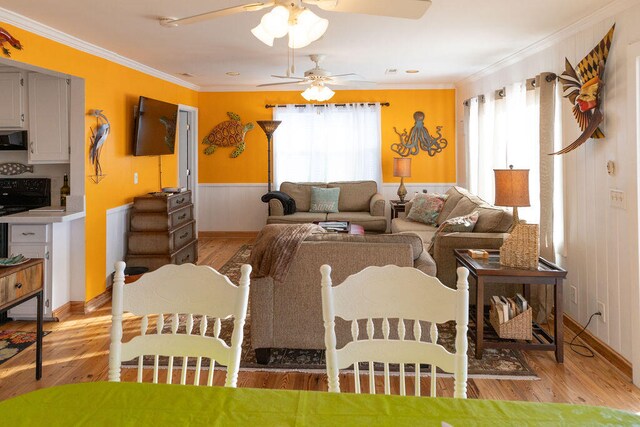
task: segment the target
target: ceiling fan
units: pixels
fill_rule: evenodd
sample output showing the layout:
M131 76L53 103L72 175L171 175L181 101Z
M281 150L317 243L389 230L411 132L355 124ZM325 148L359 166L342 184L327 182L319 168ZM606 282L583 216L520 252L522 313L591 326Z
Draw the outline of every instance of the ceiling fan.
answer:
M304 77L290 76L272 75L272 77L283 79L289 79L289 81L273 83L269 83L258 85L258 87L278 86L289 85L310 85L301 95L307 100L326 101L332 97L334 93L327 85L354 85L358 86L367 85L374 85L377 83L371 81L361 80L363 78L355 73L349 73L333 75L330 71L321 68L320 63L325 59L326 55L317 54L308 55L315 64L315 67L304 72ZM360 81L355 79L360 78Z
M328 26L328 20L319 17L302 5L304 4L315 5L321 9L328 11L367 14L373 15L415 19L421 18L431 4L431 0L283 0L272 0L270 1L258 2L235 6L182 18L161 18L160 22L162 26L172 27L199 22L243 12L251 12L273 7L271 11L263 16L259 25L252 29L252 33L265 44L272 46L274 39L289 34L289 48L301 48L316 40L323 35Z

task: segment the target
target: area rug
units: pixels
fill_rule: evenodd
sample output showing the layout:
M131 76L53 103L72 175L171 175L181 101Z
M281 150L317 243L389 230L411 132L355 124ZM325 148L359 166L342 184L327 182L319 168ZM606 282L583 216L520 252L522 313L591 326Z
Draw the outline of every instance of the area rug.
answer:
M289 349L272 349L269 364L265 365L257 363L254 352L251 347L251 317L249 311L245 325L241 359L241 370L287 371L308 372L326 372L324 350ZM520 351L505 349L486 349L481 360L475 359L474 354L475 347L473 341L469 337L468 364L468 374L472 378L526 379L537 379L536 374L527 363ZM251 245L244 245L219 271L229 277L234 284L239 282L241 265L249 262ZM455 322L438 325L439 335L438 342L450 351L454 350L455 332ZM219 337L229 344L233 326L232 321L223 321ZM153 366L153 356L144 356L144 366ZM137 367L137 360L122 363L124 367ZM167 358L160 357L160 366L167 366L168 362ZM175 366L182 366L181 357L174 361ZM195 358L191 358L188 363L195 366ZM184 328L184 323L181 318L179 331ZM422 366L421 371L428 372L428 366ZM397 371L397 366L392 365L389 369ZM170 325L166 323L167 332L170 332ZM198 333L196 325L193 334ZM203 365L208 365L207 361L203 360ZM413 369L408 366L408 371ZM362 368L367 369L364 364Z
M36 342L36 332L29 332L6 330L8 331L0 331L0 365L7 361ZM47 335L50 332L46 331L43 335Z

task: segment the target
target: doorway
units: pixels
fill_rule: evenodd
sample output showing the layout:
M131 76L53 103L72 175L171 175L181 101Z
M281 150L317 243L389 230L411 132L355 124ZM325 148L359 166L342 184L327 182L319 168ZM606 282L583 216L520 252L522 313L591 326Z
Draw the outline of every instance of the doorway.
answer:
M196 220L196 234L197 236L198 212L198 207L197 203L198 191L197 151L198 145L198 109L190 106L180 105L178 115L178 154L177 158L178 164L178 186L185 188L192 192L192 199L194 206L194 216Z

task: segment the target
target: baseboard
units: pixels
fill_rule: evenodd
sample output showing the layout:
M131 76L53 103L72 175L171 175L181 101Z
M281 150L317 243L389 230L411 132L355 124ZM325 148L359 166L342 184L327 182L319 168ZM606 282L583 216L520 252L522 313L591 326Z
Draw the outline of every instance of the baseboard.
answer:
M586 330L580 335L580 339L586 343L590 347L619 370L631 380L632 380L632 364L625 358L605 343L595 336L590 331ZM575 320L566 314L564 314L564 325L577 335L583 328L583 326Z
M85 314L84 308L85 306L85 302L83 301L71 301L70 304L70 310L71 314Z
M260 231L201 231L197 234L199 238L256 238Z
M60 321L64 320L72 314L72 302L67 302L67 303L60 307L52 311L52 317L58 321Z
M84 303L84 313L87 314L92 312L101 307L105 304L111 301L112 290L111 286L102 293L90 300Z

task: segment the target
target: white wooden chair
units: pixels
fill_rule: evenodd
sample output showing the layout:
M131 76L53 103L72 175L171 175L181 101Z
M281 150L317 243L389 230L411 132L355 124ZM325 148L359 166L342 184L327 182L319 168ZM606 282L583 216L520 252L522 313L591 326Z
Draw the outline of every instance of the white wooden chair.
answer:
M182 356L181 384L186 384L188 357L196 357L194 385L199 385L203 357L210 359L207 385L212 386L215 362L227 366L226 387L236 387L243 337L243 329L247 311L251 265L242 265L239 286L235 286L227 277L207 266L197 266L192 264L166 265L143 276L135 282L124 285L125 262L117 262L113 287L111 340L109 363L109 381L120 382L121 362L138 357L137 382L143 382L143 355L154 355L153 382L158 383L159 356L168 356L167 383L172 383L174 358ZM141 317L141 334L123 344L123 315L125 311ZM230 347L220 338L221 320L234 316L234 322ZM148 333L149 319L153 314L156 320L156 333ZM213 336L207 336L208 324L207 316L216 318L213 327ZM161 333L165 327L165 316L170 317L171 333ZM186 329L185 333L177 334L181 315ZM193 334L194 315L199 327L199 334Z
M350 276L340 285L332 287L330 266L324 265L320 268L322 276L322 298L329 392L340 392L339 370L354 365L355 393L361 393L359 362L368 362L369 380L369 393L375 394L375 379L373 362L382 362L384 369L384 393L390 394L389 364L399 364L400 376L399 380L400 394L406 395L405 364L413 364L415 371L415 395L420 396L420 363L429 363L431 367L431 397L436 395L436 367L453 374L455 380L454 397L466 398L467 370L468 280L468 270L462 267L457 269L458 279L456 291L445 286L436 278L429 276L414 268L389 265L382 267L370 267ZM438 333L436 323L443 323L450 320L456 320L455 353L451 353L437 343ZM351 322L351 341L340 349L336 348L335 317ZM422 333L420 321L431 322L430 333L431 342L421 341ZM374 338L374 319L382 319L382 338ZM360 339L358 319L366 320L366 339ZM390 319L397 324L398 339L390 339ZM407 331L407 320L413 321L413 340L405 339Z

